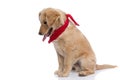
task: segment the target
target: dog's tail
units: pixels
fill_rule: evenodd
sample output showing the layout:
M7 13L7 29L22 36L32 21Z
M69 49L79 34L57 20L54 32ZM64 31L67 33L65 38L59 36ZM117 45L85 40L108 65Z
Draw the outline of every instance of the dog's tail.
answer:
M114 68L118 66L112 65L105 64L101 65L96 64L96 70L106 69L109 68Z

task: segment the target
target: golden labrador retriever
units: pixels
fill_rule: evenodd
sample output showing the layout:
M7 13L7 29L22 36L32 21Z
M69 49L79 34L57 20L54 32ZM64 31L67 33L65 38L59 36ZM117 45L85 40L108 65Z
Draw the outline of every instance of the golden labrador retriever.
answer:
M39 14L39 18L41 25L39 32L40 35L44 35L43 40L43 41L48 37L50 37L49 42L53 42L54 46L58 56L59 67L57 71L55 71L55 75L56 74L61 77L65 77L68 76L71 70L74 69L78 72L80 76L86 76L94 73L95 71L96 70L109 68L113 68L117 66L107 65L97 65L96 62L96 58L94 52L91 47L88 41L84 35L82 33L75 25L78 25L70 14L66 14L66 13L58 9L50 8L45 8L47 9L43 9Z

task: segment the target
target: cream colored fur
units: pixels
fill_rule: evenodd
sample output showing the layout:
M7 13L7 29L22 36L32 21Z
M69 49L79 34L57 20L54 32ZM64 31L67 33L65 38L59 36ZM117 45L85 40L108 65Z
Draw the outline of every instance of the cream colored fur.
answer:
M99 69L112 68L116 66L108 65L96 65L96 58L94 52L91 47L87 39L86 38L78 28L70 21L70 22L67 28L57 39L53 41L54 46L57 53L59 66L58 70L54 72L59 76L62 77L68 76L71 70L74 69L78 72L80 76L86 76L94 73L95 71L95 70ZM60 10L51 8L47 8L43 10L42 10L39 15L40 20L41 24L40 30L39 33L43 35L45 35L52 26L53 30L51 34L52 34L54 30L59 28L62 24L63 26L65 19L66 21L66 17L65 15L66 13ZM46 23L48 24L44 24L44 21L48 22Z

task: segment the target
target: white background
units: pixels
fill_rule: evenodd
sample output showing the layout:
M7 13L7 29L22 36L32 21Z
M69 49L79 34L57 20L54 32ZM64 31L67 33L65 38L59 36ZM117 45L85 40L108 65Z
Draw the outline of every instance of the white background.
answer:
M120 68L119 69L120 63L120 55L119 57L120 51L120 4L119 0L1 0L0 3L0 80L115 80L113 79L119 80ZM79 77L78 78L77 73L70 73L70 76L66 78L58 78L58 77L54 75L54 71L57 70L58 65L57 61L57 57L52 43L48 45L47 39L43 44L42 40L42 36L39 36L38 33L40 25L38 18L38 13L43 9L49 7L51 7L60 9L68 13L72 14L72 15L76 21L81 25L77 27L85 34L92 46L97 58L97 63L100 64L104 64L104 63L116 65L118 66L118 68L99 71L96 71L96 74L88 76L89 77Z

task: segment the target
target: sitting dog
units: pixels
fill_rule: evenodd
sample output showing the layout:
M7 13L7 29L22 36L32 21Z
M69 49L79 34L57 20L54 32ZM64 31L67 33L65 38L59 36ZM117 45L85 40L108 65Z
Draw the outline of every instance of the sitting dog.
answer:
M72 69L76 70L79 74L81 76L86 76L94 73L95 71L96 70L109 68L113 68L117 66L107 65L97 65L96 62L96 58L94 53L88 41L84 35L83 35L81 31L77 29L76 25L80 26L79 25L73 18L70 14L66 14L66 13L58 9L50 8L45 8L47 9L43 9L39 14L39 18L41 25L39 32L39 34L45 36L43 37L43 41L48 37L50 38L48 42L48 43L53 42L55 49L57 53L59 65L59 67L57 71L55 71L55 75L56 74L61 77L65 77L69 75L69 74Z

